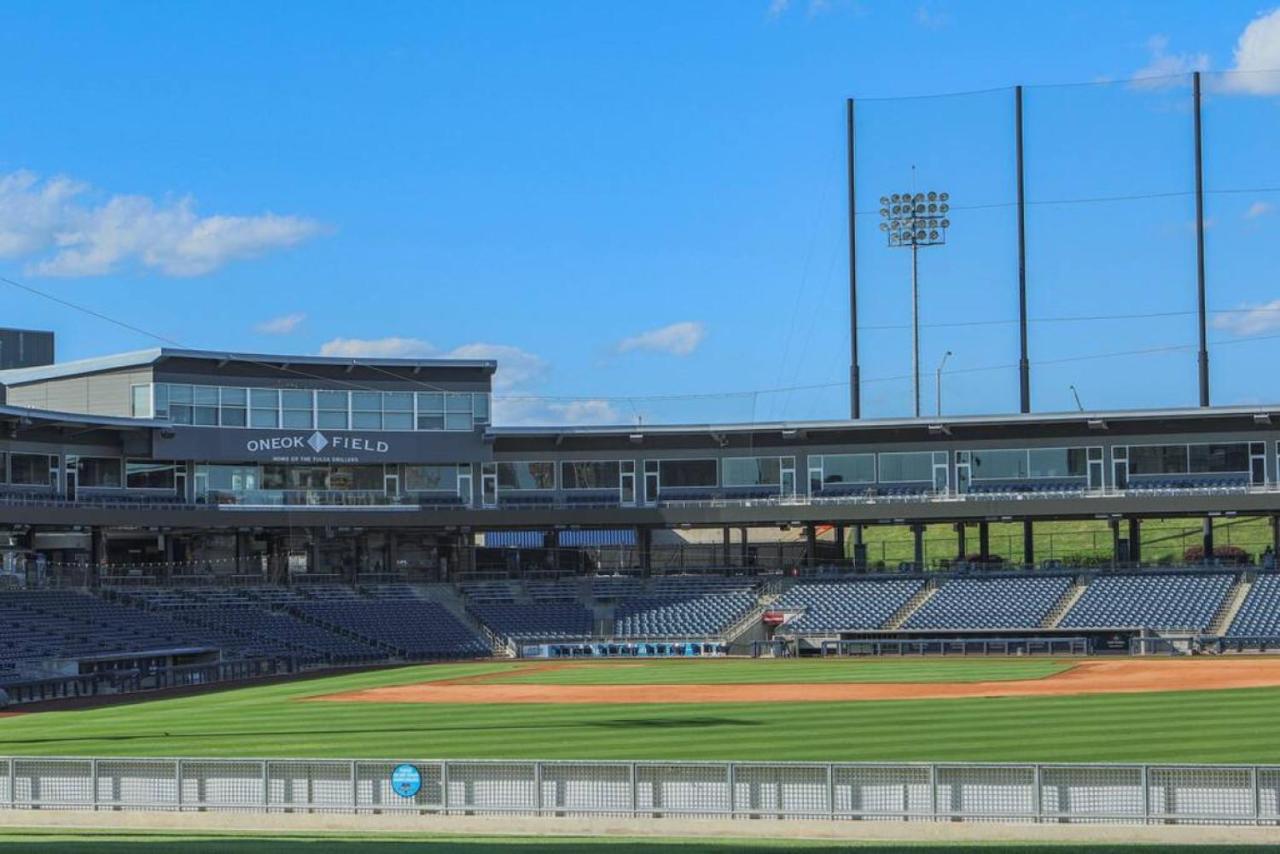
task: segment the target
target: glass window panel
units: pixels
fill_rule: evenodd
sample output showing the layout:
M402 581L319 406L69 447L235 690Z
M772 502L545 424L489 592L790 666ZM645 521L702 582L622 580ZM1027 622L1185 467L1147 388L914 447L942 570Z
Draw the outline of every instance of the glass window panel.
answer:
M880 482L909 482L932 481L932 454L928 452L891 452L879 454Z
M444 429L444 414L422 415L418 415L418 429L426 431L438 431Z
M313 417L310 410L285 410L283 414L283 426L286 428L313 428Z
M47 455L13 453L9 454L10 483L17 485L39 485L46 486L50 484L50 470L53 463L52 458Z
M155 408L155 417L160 418L168 418L169 396L169 386L166 384L155 384L154 400Z
M972 477L976 479L1025 479L1028 475L1028 454L1026 450L974 450L971 454Z
M204 386L194 386L193 391L192 403L199 405L209 405L218 406L220 396L218 387Z
M351 393L352 401L352 409L365 412L381 412L381 394L377 392L368 392L359 391Z
M421 392L417 394L417 405L419 413L426 412L444 412L444 397L443 393L437 392Z
M410 412L388 412L383 415L383 429L390 430L413 430L414 415Z
M1082 448L1072 448L1070 449L1033 449L1029 451L1029 475L1034 478L1083 477L1087 474L1087 450Z
M195 406L193 409L193 424L201 426L218 426L218 408L215 406Z
M1189 468L1192 473L1232 473L1249 471L1249 449L1247 443L1196 444L1189 447Z
M352 413L352 427L355 429L369 429L378 430L382 429L382 414L379 412L372 412L356 411Z
M286 389L281 392L283 406L287 409L293 409L297 410L301 409L310 410L313 404L312 399L312 392L309 390L304 390Z
M620 481L620 467L617 461L577 461L562 463L562 487L566 490L607 489L618 489Z
M279 413L274 409L253 409L250 413L250 423L252 427L259 428L279 428Z
M665 460L659 462L659 475L662 488L697 487L713 487L717 485L717 467L715 459L696 459L692 460Z
M122 485L121 474L121 459L115 458L79 457L77 465L77 482L80 487L118 488Z
M1183 445L1166 445L1162 446L1129 446L1129 473L1135 475L1162 474L1182 474L1188 472L1188 460L1187 447Z
M409 412L413 412L413 394L409 392L389 392L383 394L383 411Z
M475 393L473 396L473 415L476 423L487 423L490 416L490 404L489 395L484 393Z
M250 389L250 400L252 408L274 408L279 406L279 394L278 390L270 389Z
M246 410L241 407L230 407L224 406L221 411L221 422L223 426L242 427L246 426Z
M464 413L446 413L445 429L453 431L468 431L472 429L473 425L471 413L469 411Z
M336 490L384 491L384 476L382 466L334 466L331 470L329 477L329 488Z
M279 490L287 488L288 479L287 472L287 467L282 465L265 465L261 467L261 480L262 488L268 490Z
M165 461L140 461L128 460L126 464L126 487L132 489L165 489L172 490L175 486L176 463Z
M223 406L230 405L244 407L247 403L247 390L244 388L225 387L221 389L221 402Z
M179 403L190 404L192 401L192 387L188 385L169 385L168 388L170 403Z
M133 417L144 418L152 418L151 405L151 386L147 384L131 386L131 413Z
M345 391L334 391L322 390L316 392L316 402L317 408L322 410L341 411L345 412L348 408L348 393Z
M329 488L330 469L326 467L320 466L285 466L286 488L296 490L321 490Z
M497 464L499 485L503 490L549 490L555 488L555 464L551 462L501 462Z
M824 455L820 457L822 470L822 483L827 484L850 483L873 483L875 479L875 459L873 454L850 454L848 455Z
M456 493L458 489L458 469L456 465L407 465L404 469L404 486L407 491L414 492L445 492Z
M779 459L775 457L752 457L750 458L725 458L721 463L723 471L723 485L727 487L772 485L779 485L781 478Z
M341 411L329 411L321 410L318 414L318 427L326 429L347 429L347 414L345 410Z
M450 413L463 412L470 413L472 409L471 395L468 393L448 393L446 396L446 411Z
M0 452L0 483L8 483L7 466L7 456L5 452Z
M197 474L204 477L208 491L228 491L239 492L258 489L261 478L259 469L255 466L209 465L197 466Z
M170 419L173 423L180 424L189 424L193 423L192 407L189 405L170 404Z

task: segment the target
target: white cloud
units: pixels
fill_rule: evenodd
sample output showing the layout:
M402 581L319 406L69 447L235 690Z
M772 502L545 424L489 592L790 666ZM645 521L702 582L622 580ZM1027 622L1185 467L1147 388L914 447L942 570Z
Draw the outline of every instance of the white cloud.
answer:
M511 397L495 396L493 403L493 418L495 424L514 426L572 425L602 425L623 423L623 418L611 402L599 399L586 399L567 401L551 401L532 396L515 395Z
M546 379L550 369L548 362L539 356L514 346L478 342L460 346L448 352L446 357L476 359L495 359L499 364L493 379L493 388L498 391L506 391L541 382Z
M925 4L921 4L916 9L913 16L916 23L924 28L935 30L942 29L950 25L951 17L948 13L932 9Z
M319 354L323 356L354 358L416 358L432 356L437 350L428 342L416 338L388 337L377 339L340 338L330 340L321 345Z
M790 0L770 0L767 12L770 17L778 17L786 13L790 5Z
M1254 18L1244 29L1238 39L1234 52L1234 64L1231 70L1239 73L1228 75L1222 81L1227 90L1249 94L1268 95L1280 94L1280 73L1275 73L1280 67L1280 7Z
M1269 214L1275 212L1275 205L1268 202L1259 200L1252 203L1243 216L1247 219L1255 219Z
M268 213L249 216L197 215L193 198L186 197L173 201L157 201L141 195L114 195L97 204L86 199L90 186L63 176L42 180L33 172L19 171L0 176L0 258L27 259L26 271L31 274L68 277L104 275L130 265L172 276L193 276L208 273L232 261L255 257L271 250L294 246L322 232L322 226L312 219Z
M292 313L270 319L255 325L255 331L262 334L283 335L292 333L306 318L305 313Z
M1249 336L1280 329L1280 298L1258 306L1247 306L1240 310L1217 315L1213 321L1213 326L1237 336Z
M635 351L649 351L666 353L678 356L686 356L692 354L704 339L706 335L706 328L703 323L694 321L682 321L644 332L635 336L624 339L618 343L617 350L620 354Z
M1131 86L1138 89L1163 89L1187 85L1182 76L1198 70L1203 71L1209 69L1210 61L1207 53L1190 53L1172 54L1168 52L1168 38L1163 35L1153 35L1148 39L1147 46L1150 55L1148 64L1135 73L1135 79L1131 81Z

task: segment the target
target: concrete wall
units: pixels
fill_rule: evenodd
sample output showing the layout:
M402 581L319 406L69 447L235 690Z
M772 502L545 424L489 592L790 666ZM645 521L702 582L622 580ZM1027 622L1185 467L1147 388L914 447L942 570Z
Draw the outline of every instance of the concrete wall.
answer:
M7 405L95 415L131 417L131 386L152 382L152 369L148 367L105 372L83 376L51 380L7 388Z

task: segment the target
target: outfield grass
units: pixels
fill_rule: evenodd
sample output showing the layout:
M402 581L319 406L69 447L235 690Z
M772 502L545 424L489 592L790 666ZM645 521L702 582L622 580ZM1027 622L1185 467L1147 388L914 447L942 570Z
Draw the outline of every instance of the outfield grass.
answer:
M140 832L62 832L20 831L0 835L0 852L33 852L37 854L218 854L352 854L371 850L380 854L407 854L420 851L459 852L463 854L496 854L513 850L526 854L594 854L603 850L613 854L660 854L677 848L681 854L758 854L781 851L803 851L812 854L832 854L853 850L867 854L885 854L905 850L922 853L978 850L1000 854L1013 851L1022 854L1047 854L1163 852L1210 854L1275 850L1269 846L1225 845L1189 846L1147 845L1063 845L1009 844L871 843L819 841L596 837L488 837L403 834L175 834Z
M669 759L865 761L1067 761L1280 763L1280 689L1045 697L1004 697L843 703L651 705L455 705L301 702L306 697L376 686L479 674L501 674L519 666L509 663L483 663L395 669L83 710L35 713L0 719L0 754L67 755L432 758ZM826 662L874 669L887 675L895 666L969 666L971 661ZM671 673L680 673L699 662L671 663Z

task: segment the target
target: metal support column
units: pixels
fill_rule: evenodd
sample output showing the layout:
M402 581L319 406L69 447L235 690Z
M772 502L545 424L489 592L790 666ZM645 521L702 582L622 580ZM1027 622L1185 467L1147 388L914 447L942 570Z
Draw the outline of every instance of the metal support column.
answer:
M1034 528L1032 519L1024 519L1022 524L1023 532L1023 565L1030 567L1035 565L1035 551Z
M652 567L652 529L647 526L639 526L637 529L637 535L638 553L640 568L644 575L648 575Z
M1203 521L1202 534L1203 559L1205 563L1212 563L1214 556L1214 536L1213 521L1212 517L1206 517Z
M740 527L740 547L741 565L745 567L749 562L749 533L747 527Z
M978 524L979 532L979 548L978 550L980 559L984 564L989 559L990 555L989 530L989 522L983 521Z
M1112 538L1112 566L1113 568L1121 562L1121 548L1119 522L1119 518L1112 518L1108 520Z
M914 524L911 526L913 541L913 560L916 569L923 569L925 562L924 539L924 526L919 524Z
M1019 361L1020 413L1030 413L1030 380L1028 346L1025 232L1023 133L1023 100L1022 86L1015 86L1015 148L1018 252L1020 357Z
M732 567L731 528L725 525L722 529L722 562L725 567Z
M967 557L967 552L966 537L967 527L964 522L955 523L955 530L957 537L957 548L956 559L963 562Z
M807 566L815 566L817 563L817 541L816 526L811 523L805 525L805 531L806 551L804 564Z
M860 372L858 358L856 232L855 151L854 100L850 97L846 103L847 159L848 225L849 299L850 347L850 416L854 419L860 418Z
M1199 396L1199 406L1206 407L1210 405L1208 355L1207 348L1205 262L1205 242L1203 189L1201 104L1201 73L1197 70L1193 75L1193 103L1195 194L1197 249L1197 283L1199 350L1198 362Z
M1128 522L1129 556L1129 561L1135 564L1140 564L1141 560L1141 520L1137 517L1129 517Z

